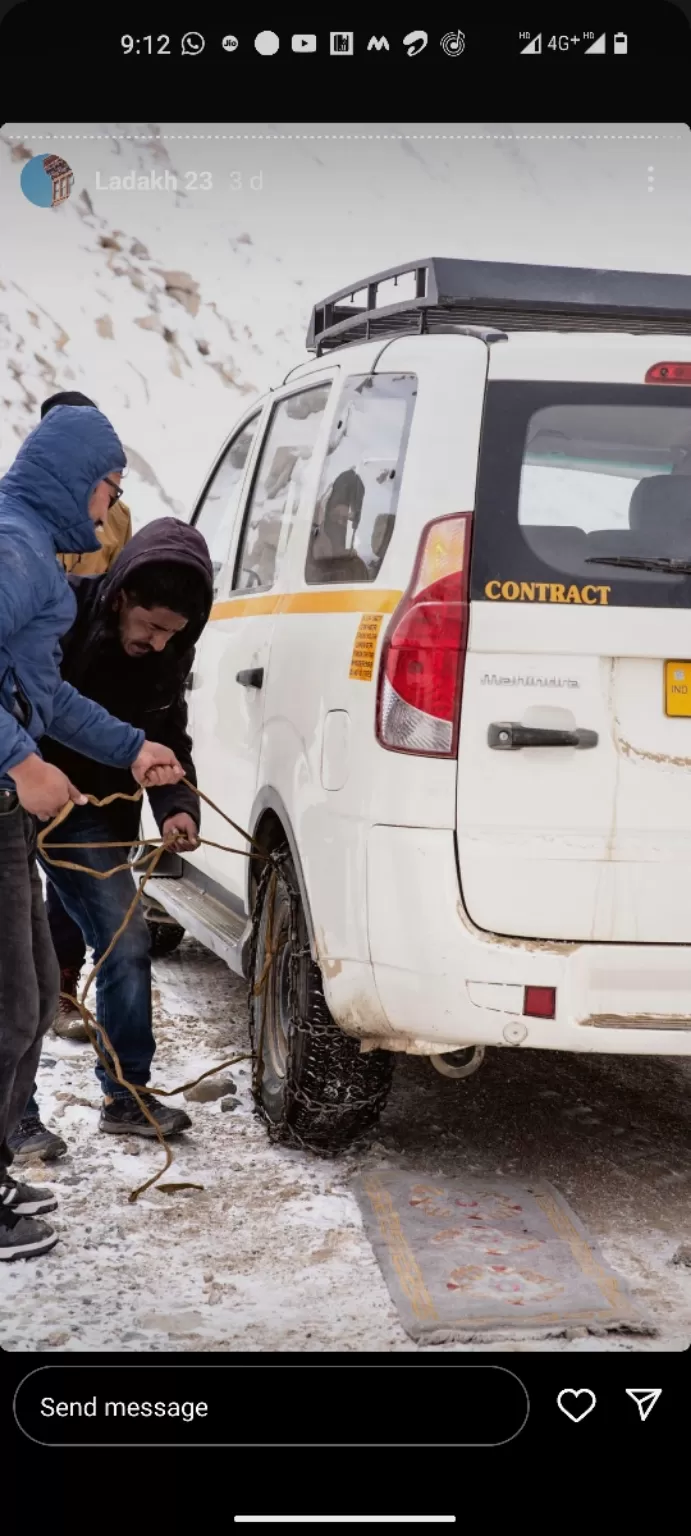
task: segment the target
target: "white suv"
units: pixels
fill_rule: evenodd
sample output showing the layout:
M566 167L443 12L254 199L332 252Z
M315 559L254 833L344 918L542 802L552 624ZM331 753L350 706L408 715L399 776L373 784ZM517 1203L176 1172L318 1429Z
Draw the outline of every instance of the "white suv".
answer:
M171 916L264 990L252 999L258 1100L277 1135L332 1151L372 1125L384 1101L396 1051L428 1055L456 1076L474 1067L487 1045L672 1056L691 1054L691 278L432 260L371 277L358 291L335 294L314 309L307 346L316 354L238 423L212 470L192 519L208 539L217 574L216 603L197 653L188 702L200 786L269 852L282 855L277 887L260 857L205 847L150 884L148 893ZM203 836L227 844L228 824L205 811Z

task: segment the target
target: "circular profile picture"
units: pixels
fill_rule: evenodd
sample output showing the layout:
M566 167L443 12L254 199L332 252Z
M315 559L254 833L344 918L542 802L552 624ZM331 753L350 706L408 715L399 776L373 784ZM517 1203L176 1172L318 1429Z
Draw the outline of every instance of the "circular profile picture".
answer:
M74 174L66 160L54 152L32 157L24 166L21 173L21 187L25 196L30 202L39 207L56 208L66 202L70 195L74 181Z

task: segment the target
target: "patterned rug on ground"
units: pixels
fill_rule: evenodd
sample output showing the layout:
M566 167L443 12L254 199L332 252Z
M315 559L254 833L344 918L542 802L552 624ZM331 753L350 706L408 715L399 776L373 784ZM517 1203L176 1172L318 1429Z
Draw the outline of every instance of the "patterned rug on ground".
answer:
M517 1329L549 1335L571 1330L653 1332L635 1309L625 1283L613 1272L561 1196L546 1183L523 1186L510 1179L443 1178L421 1181L413 1171L388 1170L360 1176L354 1187L367 1234L408 1335L422 1342L466 1340L474 1335Z

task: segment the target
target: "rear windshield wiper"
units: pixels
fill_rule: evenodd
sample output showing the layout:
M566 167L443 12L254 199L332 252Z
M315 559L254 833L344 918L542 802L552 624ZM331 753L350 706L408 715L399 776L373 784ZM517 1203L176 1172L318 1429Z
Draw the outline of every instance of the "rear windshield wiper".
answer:
M604 555L600 557L586 557L585 563L616 567L626 567L634 569L658 571L670 574L691 574L691 560L678 559L670 557L652 557L620 556L616 555L608 556Z

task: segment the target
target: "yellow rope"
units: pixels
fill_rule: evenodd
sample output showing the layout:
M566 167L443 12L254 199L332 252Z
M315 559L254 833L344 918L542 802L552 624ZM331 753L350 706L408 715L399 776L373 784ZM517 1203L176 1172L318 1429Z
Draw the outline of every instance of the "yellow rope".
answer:
M110 1075L115 1075L116 1080L132 1094L141 1111L152 1125L165 1153L165 1163L161 1170L129 1194L129 1202L134 1203L142 1193L159 1181L174 1160L174 1154L141 1095L173 1096L186 1092L207 1078L242 1060L249 1059L249 1053L232 1056L190 1082L168 1090L132 1084L125 1079L118 1056L103 1027L98 1024L85 999L102 966L125 931L164 852L174 850L180 840L174 835L158 839L145 839L145 846L152 851L105 871L97 871L69 861L55 859L47 849L46 840L70 815L74 805L70 800L49 825L39 832L37 840L38 852L47 865L84 874L103 881L122 871L145 870L128 910L106 949L90 973L79 998L64 993L60 994L76 1006L99 1059ZM187 779L183 777L182 782L242 836L263 861L269 857L255 840ZM51 851L136 847L140 839L130 842L50 843ZM102 808L117 800L140 802L145 791L141 788L133 794L115 793L99 800L89 794L86 798L95 808ZM250 858L248 849L231 848L200 838L198 844ZM158 1186L167 1194L186 1189L204 1189L203 1185L188 1183L175 1183ZM257 993L265 989L272 957L272 946L269 940L267 961L256 989ZM107 1058L98 1038L99 1033L111 1060Z

